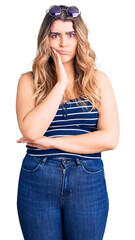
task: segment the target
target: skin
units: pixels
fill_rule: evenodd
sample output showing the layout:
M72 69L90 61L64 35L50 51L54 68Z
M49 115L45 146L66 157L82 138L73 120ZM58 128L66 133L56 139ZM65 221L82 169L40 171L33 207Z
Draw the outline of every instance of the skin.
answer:
M22 137L18 140L15 142L20 143L27 143L28 146L37 147L35 148L44 149L50 149L54 148L52 146L52 141L50 140L54 140L52 138L43 136L43 137L40 138L34 141L30 141L24 137Z
M67 21L58 20L54 21L51 27L51 33L49 36L49 40L50 48L54 50L53 52L53 56L52 56L54 60L60 56L62 64L66 73L66 75L68 79L68 83L67 88L68 88L70 92L72 88L73 87L75 74L74 67L74 58L76 54L77 43L77 39L75 31L73 27L73 25L72 21ZM59 50L64 50L69 51L69 54L63 54L59 53ZM57 62L54 63L57 64Z
M71 92L73 87L74 81L75 72L74 71L74 58L76 54L77 43L77 39L75 31L73 27L73 25L72 21L67 21L57 20L53 22L53 23L50 30L49 40L49 44L51 49L52 50L51 55L54 61L55 62L57 75L59 80L60 80L64 82L64 80L67 87L67 91ZM43 136L41 138L31 142L27 139L23 137L16 141L18 143L27 143L27 145L40 148L41 149L48 149L52 148L52 138L47 137ZM58 52L62 50L65 50L70 52L67 54L62 54Z
M105 73L96 70L96 77L98 81L101 88L101 96L102 102L99 112L98 124L97 126L98 130L91 133L73 136L69 136L54 138L42 136L42 137L34 141L30 141L23 137L18 140L17 139L17 143L27 143L27 145L35 147L42 149L50 149L55 148L66 151L70 152L79 153L94 153L102 151L110 150L114 149L117 145L119 137L119 120L116 101L115 97L110 81ZM51 28L51 32L57 32L60 34L50 35L49 38L50 47L52 50L52 57L56 65L56 71L60 81L65 81L67 86L68 81L69 91L72 89L74 78L74 59L76 52L77 42L77 38L68 32L74 31L73 26L71 21L64 22L60 20L55 20ZM58 51L63 49L71 51L66 55L59 54Z

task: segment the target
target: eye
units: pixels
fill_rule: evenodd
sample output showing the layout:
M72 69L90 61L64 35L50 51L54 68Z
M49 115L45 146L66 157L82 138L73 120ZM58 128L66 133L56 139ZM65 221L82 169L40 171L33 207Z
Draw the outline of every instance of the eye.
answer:
M75 33L68 33L69 37L73 38L74 36L75 38Z
M58 38L59 36L59 34L51 34L51 36L50 34L51 38Z

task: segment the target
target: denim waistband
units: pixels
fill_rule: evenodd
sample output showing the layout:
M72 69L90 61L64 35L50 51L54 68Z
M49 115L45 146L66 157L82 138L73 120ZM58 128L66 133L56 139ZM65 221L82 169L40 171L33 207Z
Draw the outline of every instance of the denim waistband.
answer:
M101 158L99 159L94 159L88 160L84 159L80 159L77 157L63 157L47 156L32 156L35 158L41 161L43 165L44 164L47 162L48 162L60 165L62 164L63 165L81 165L83 161L88 162L86 161L94 162L94 164L98 164L99 160L100 161L102 162ZM25 154L28 155L29 157L29 154Z
M74 165L75 164L80 165L81 163L83 161L75 157L70 158L68 157L58 157L60 158L56 157L50 157L46 156L48 157L44 157L43 156L42 161L45 165L46 161L57 164L70 165Z

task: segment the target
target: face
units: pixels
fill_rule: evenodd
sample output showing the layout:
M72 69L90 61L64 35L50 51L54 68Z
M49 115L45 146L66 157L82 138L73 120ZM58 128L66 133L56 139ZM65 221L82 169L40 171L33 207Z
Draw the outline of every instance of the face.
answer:
M61 20L55 20L52 25L49 37L49 41L50 47L55 49L60 55L63 64L71 61L73 61L74 58L76 54L77 40L76 34L74 29L72 21L65 21L65 22Z

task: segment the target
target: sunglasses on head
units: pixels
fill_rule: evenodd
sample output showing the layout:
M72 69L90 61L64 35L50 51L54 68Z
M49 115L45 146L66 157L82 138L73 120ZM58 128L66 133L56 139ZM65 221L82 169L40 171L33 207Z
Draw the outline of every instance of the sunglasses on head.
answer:
M47 14L49 12L50 15L55 17L56 16L60 15L62 10L65 10L69 16L74 18L78 16L80 13L79 9L78 8L73 6L69 7L66 9L63 8L63 9L56 5L55 5L51 7L50 6L49 10L46 11Z

